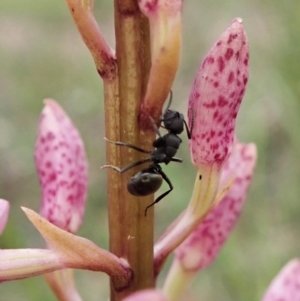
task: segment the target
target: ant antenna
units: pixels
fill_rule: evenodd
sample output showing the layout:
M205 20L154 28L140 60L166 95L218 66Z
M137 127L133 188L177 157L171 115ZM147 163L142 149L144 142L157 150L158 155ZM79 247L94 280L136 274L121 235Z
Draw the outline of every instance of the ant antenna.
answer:
M172 90L171 89L169 95L170 93L170 95L168 104L165 110L163 115L168 111L170 107L172 102L173 94Z
M192 134L194 126L195 115L195 111L190 107L188 111L191 112L191 125L189 130L186 122L184 119L184 123L188 134L188 138L191 139Z

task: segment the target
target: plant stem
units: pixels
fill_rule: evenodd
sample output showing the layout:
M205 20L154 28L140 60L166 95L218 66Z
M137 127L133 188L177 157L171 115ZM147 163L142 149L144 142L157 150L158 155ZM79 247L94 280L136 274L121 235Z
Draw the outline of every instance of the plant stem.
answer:
M104 82L105 95L106 137L112 140L128 142L146 149L152 149L152 142L155 138L155 132L141 132L138 120L141 104L146 88L150 66L150 54L148 22L141 14L136 0L115 0L116 57L118 74L115 80ZM111 301L119 301L129 294L141 289L153 287L154 283L153 272L153 210L149 210L146 218L144 214L145 207L153 201L153 195L141 198L130 195L127 189L127 182L131 176L141 169L141 165L121 175L112 170L108 170L108 200L110 243L110 251L118 256L128 260L134 274L133 280L127 288L117 293L111 286ZM107 163L122 167L141 158L141 153L125 147L121 148L109 143L105 146L107 150Z

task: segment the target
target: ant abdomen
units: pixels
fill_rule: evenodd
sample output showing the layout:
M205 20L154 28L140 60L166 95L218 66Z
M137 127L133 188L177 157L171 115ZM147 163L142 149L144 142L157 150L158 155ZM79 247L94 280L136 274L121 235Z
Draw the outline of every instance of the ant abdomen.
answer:
M129 192L133 195L138 196L146 196L154 193L161 187L163 180L161 175L157 173L153 173L153 169L145 169L141 171L140 171L133 176L129 181L127 185L127 188Z

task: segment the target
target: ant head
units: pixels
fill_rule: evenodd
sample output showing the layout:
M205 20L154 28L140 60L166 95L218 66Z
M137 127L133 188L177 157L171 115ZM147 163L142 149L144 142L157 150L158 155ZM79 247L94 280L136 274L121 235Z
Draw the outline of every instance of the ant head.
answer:
M127 185L127 188L129 192L133 195L138 196L146 196L154 193L159 189L162 184L163 180L161 175L150 168L137 172L131 179L130 179Z
M183 132L184 128L184 118L183 114L173 110L166 110L161 119L164 123L164 127L169 131L174 133L175 134L180 134Z

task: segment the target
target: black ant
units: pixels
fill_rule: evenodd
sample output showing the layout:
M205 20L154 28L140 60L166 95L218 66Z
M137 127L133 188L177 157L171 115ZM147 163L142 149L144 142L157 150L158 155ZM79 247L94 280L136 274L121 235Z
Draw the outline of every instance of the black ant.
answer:
M164 124L164 128L169 132L163 136L162 136L152 117L149 115L152 124L155 131L159 137L152 144L155 149L151 151L145 150L129 143L111 141L106 138L104 140L119 146L125 146L150 155L150 157L148 158L136 161L121 169L112 165L105 165L101 168L111 168L121 173L146 162L153 162L150 166L138 172L133 176L132 176L127 185L127 189L132 195L139 196L146 196L156 192L162 184L163 180L165 180L169 186L169 190L160 195L155 201L146 207L145 212L145 217L147 213L147 210L166 196L173 190L173 186L167 175L163 172L161 167L159 164L163 163L167 164L172 161L181 163L184 160L174 157L182 141L178 135L182 133L185 127L188 137L190 140L193 127L193 119L191 129L190 131L185 120L183 114L169 109L172 101L172 91L170 91L169 103L166 109L160 119Z

